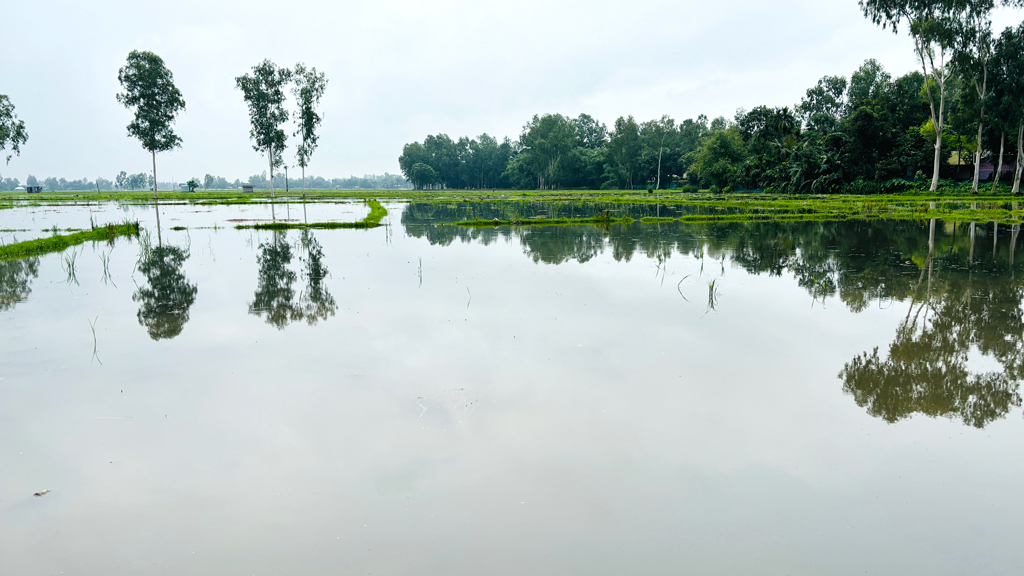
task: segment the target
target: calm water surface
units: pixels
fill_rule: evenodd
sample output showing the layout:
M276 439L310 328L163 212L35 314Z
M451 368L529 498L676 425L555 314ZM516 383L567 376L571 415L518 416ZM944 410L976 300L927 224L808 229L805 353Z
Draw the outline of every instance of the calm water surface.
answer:
M84 207L27 207L0 211L3 242L47 235L44 230L139 218L149 234L149 249L133 238L0 265L0 557L4 574L791 574L1015 574L1024 567L1024 431L1019 384L1024 368L1024 274L1016 252L1017 228L935 222L821 223L464 229L438 223L503 214L499 205L391 204L388 226L367 231L257 232L235 230L233 221L271 218L269 206L163 206L159 239L152 207L107 205ZM274 207L278 219L357 220L368 210L359 203ZM566 206L522 205L521 215L563 215Z

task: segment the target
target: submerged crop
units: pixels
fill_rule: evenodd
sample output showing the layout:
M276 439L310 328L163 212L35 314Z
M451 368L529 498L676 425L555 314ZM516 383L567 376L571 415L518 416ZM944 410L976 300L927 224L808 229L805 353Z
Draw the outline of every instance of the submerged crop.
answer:
M0 246L0 260L5 260L23 258L62 251L69 247L78 245L90 241L111 241L120 236L138 236L140 229L139 222L126 222L121 224L109 224L86 231L66 235L54 234L53 236Z

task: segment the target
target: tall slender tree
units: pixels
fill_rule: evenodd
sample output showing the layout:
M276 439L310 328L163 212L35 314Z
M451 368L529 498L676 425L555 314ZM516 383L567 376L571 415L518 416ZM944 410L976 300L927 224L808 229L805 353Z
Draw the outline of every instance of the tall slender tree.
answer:
M324 117L316 111L328 83L324 73L318 72L315 67L307 69L303 63L297 63L293 71L295 82L293 93L298 104L298 128L294 134L302 139L297 149L297 159L302 171L302 177L303 199L306 195L305 171L311 156L318 144L318 136L316 132Z
M181 93L175 85L171 71L166 67L162 58L151 52L133 50L128 56L126 65L119 70L118 79L123 89L116 97L118 102L135 113L134 119L127 127L128 134L138 139L145 150L151 153L153 168L153 188L155 201L158 202L158 190L155 153L169 151L181 146L182 140L172 129L176 116L186 107Z
M972 193L977 194L979 190L980 170L987 98L989 89L989 68L992 57L993 40L992 33L991 13L995 6L995 0L974 0L966 11L965 18L961 21L953 60L954 66L965 80L971 85L978 100L977 136L972 187Z
M270 171L270 182L271 196L275 197L274 184L274 168L281 165L287 137L281 126L289 119L289 112L284 108L285 98L284 86L291 80L292 72L287 68L279 68L268 59L252 68L252 73L236 77L236 87L241 90L249 111L251 125L250 136L254 141L253 150L267 155Z
M7 95L0 94L0 152L5 151L10 145L10 151L15 155L20 155L20 146L26 143L28 139L28 135L23 121L18 119L14 112L14 107ZM13 154L6 155L6 163L9 164Z
M930 107L931 119L935 130L934 159L931 191L937 191L940 174L942 141L945 119L945 110L951 72L950 61L955 43L957 25L962 19L963 14L975 0L858 0L866 17L876 24L891 29L896 33L901 24L907 25L920 64L925 77L925 87Z
M1017 159L1013 187L1013 194L1019 193L1022 174L1024 170L1024 22L1017 27L1004 30L996 42L993 57L994 81L992 99L994 121L1003 134L1016 135ZM1002 160L996 170L1001 171Z

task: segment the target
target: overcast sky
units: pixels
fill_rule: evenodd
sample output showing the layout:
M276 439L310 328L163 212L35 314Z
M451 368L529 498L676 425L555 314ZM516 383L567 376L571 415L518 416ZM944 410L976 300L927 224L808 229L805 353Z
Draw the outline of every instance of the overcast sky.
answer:
M645 120L668 114L678 120L702 114L732 116L738 107L794 104L822 75L848 75L867 58L877 58L894 76L916 68L909 39L877 28L864 19L855 0L505 0L265 1L178 0L174 2L81 1L6 2L3 11L8 40L0 50L0 92L9 95L28 129L30 141L0 174L17 177L112 178L119 171L149 171L149 156L125 132L131 114L116 103L117 72L131 49L152 50L164 58L188 104L176 125L184 147L157 157L160 181L210 174L243 179L266 169L266 160L251 148L246 107L233 80L264 58L289 66L300 60L325 72L330 82L324 99L320 146L312 160L309 173L332 177L399 171L397 160L403 144L431 134L517 136L531 116L538 113L589 114L610 125L622 114ZM996 19L1000 27L1020 21L1019 13L1001 12ZM294 142L291 138L285 160L294 165Z

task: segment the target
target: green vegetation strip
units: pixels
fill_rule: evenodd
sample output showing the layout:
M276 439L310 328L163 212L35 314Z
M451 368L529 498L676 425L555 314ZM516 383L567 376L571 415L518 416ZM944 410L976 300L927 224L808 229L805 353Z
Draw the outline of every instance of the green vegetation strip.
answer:
M81 244L88 241L110 241L121 236L135 236L139 234L140 227L138 222L126 222L122 224L110 224L88 231L65 235L54 235L49 237L0 246L0 260L5 260L23 258L62 251L69 247Z
M354 222L333 222L299 223L276 222L253 224L241 224L235 227L239 229L272 230L309 229L369 229L381 226L380 221L389 213L377 200L369 200L370 213L362 221Z

